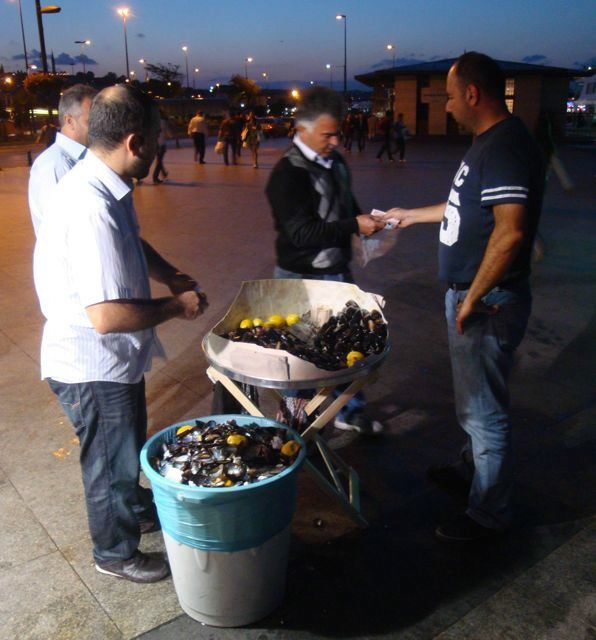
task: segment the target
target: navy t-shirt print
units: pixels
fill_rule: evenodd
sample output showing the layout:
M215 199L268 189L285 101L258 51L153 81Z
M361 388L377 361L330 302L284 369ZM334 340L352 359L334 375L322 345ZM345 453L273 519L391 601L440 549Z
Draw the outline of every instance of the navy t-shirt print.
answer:
M511 268L505 279L529 274L530 251L541 207L543 184L542 161L538 147L519 118L511 117L498 123L477 138L466 154L454 178L440 230L439 257L439 279L449 282L465 283L472 282L484 255L488 241L494 227L493 206L500 204L521 204L525 206L528 217L528 239Z

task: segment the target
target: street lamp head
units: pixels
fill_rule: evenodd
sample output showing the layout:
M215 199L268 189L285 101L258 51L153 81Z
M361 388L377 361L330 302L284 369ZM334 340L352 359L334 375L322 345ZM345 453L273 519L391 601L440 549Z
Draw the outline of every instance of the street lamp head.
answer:
M186 53L188 50L188 46L184 45L183 47L182 45L182 51L184 51Z
M346 14L337 14L336 17L337 20L342 20L347 18Z
M41 7L40 9L40 13L45 14L53 14L58 13L61 11L61 7L53 5L47 5L49 6Z
M117 11L118 15L122 17L123 18L127 18L130 14L130 9L127 7L120 7L122 8L118 8Z
M13 83L13 81L12 77L8 76L4 78L4 83L9 85Z
M391 44L388 44L386 48L391 51L392 50L395 48L395 45Z
M328 63L328 64L325 65L326 69L330 70L332 65Z
M247 63L251 63L253 62L253 58L251 57L247 57L246 60Z
M199 68L195 68L194 71L195 73L199 73L200 69Z
M292 98L297 99L300 97L299 91L295 89L294 88L291 92L291 94Z
M145 64L145 60L146 59L142 58L140 60L139 58L139 63L141 64Z

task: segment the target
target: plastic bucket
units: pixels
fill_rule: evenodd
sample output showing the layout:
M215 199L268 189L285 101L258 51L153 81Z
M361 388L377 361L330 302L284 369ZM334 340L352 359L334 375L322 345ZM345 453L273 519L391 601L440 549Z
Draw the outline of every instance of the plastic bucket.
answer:
M233 419L241 426L252 424L268 428L283 428L302 445L295 463L277 475L250 485L222 488L190 487L164 478L151 467L149 459L160 455L162 443L174 442L176 430L182 425L193 424L194 420L184 421L168 427L148 440L141 452L141 466L152 485L155 501L163 532L175 588L182 608L194 619L216 626L240 626L256 621L271 612L283 598L289 541L289 526L295 509L296 472L305 459L305 443L296 432L272 420L242 415L216 415L197 419L203 422L209 421L224 422Z

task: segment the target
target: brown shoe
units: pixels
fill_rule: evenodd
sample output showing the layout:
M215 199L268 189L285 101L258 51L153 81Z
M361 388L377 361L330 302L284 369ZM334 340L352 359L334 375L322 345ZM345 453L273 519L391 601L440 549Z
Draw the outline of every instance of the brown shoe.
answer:
M98 572L108 575L121 578L139 583L151 583L159 581L167 577L170 573L169 564L162 553L151 553L145 554L137 550L130 559L105 563L96 563L95 567Z

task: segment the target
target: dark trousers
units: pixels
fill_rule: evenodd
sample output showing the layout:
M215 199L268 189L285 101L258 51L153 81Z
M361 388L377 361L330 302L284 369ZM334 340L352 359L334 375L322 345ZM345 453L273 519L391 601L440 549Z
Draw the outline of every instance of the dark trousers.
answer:
M146 440L147 422L144 379L135 384L124 384L112 382L94 382L70 384L49 380L50 387L57 396L74 427L80 442L80 459L89 526L93 544L93 555L96 562L102 563L130 558L138 548L140 537L139 518L155 518L151 491L139 486L140 463L139 458L140 451Z
M357 135L357 139L358 149L360 152L364 150L366 142L366 131L359 131Z
M395 148L393 152L393 153L397 154L399 151L399 158L400 160L404 160L405 154L405 139L403 138L396 138L395 143Z
M228 157L229 150L231 147L232 155L232 160L233 164L237 164L237 146L235 138L226 138L224 141L224 153L223 151L224 158L224 162L227 166L229 163L229 155Z
M153 173L153 181L156 182L159 178L161 173L162 174L167 177L167 171L166 171L163 163L163 159L167 150L167 145L160 145L157 152L156 156L156 160L155 167Z
M195 149L195 162L198 156L199 162L203 163L205 155L205 134L201 133L193 133L193 141Z
M386 151L389 161L393 160L391 148L391 137L387 135L384 138L383 143L376 156L379 160Z

